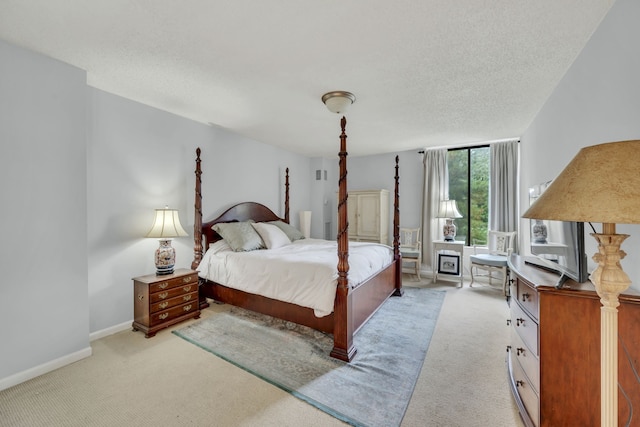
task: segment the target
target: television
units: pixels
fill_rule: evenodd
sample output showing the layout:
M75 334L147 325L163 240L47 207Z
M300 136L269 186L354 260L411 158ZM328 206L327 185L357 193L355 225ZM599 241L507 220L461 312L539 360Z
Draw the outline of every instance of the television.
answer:
M559 288L569 278L579 283L588 281L587 262L584 240L584 223L563 221L532 219L530 229L530 250L532 257L527 258L526 262L558 273L560 277L556 286ZM533 203L550 183L550 182L529 189L530 203Z

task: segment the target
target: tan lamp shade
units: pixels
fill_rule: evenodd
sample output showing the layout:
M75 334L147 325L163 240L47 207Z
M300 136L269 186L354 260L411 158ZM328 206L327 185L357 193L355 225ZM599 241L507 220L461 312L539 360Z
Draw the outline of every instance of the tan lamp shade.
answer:
M582 148L569 164L522 216L526 218L550 220L609 223L640 223L640 140L632 140L600 144Z

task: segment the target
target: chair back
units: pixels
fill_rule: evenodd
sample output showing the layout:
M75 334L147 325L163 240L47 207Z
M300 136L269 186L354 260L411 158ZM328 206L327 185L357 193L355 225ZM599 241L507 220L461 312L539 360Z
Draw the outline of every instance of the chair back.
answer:
M400 249L420 250L421 244L420 228L408 228L400 227Z
M488 239L487 243L490 254L495 255L499 255L506 256L510 255L514 248L515 242L516 232L505 232L490 230L488 233Z

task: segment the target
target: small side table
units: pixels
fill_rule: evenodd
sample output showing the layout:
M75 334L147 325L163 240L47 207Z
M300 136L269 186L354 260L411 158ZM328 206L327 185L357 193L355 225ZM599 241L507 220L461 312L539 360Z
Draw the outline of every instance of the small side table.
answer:
M153 337L159 330L191 318L200 318L198 276L196 271L185 269L178 269L172 274L159 276L152 274L133 278L134 286L134 321L132 325L133 332L139 330L145 333L146 338Z
M461 241L454 241L437 240L432 241L433 263L432 261L433 281L437 281L439 274L448 276L459 277L460 281L460 287L463 287L463 260L464 258L463 253L465 242ZM441 271L439 263L439 254L443 251L451 251L455 252L459 255L457 269L455 268L448 272Z

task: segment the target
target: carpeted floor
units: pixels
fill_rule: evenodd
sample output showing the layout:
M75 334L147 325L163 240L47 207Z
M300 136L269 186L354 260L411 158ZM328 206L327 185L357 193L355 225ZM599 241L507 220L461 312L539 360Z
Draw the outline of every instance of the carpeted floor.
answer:
M342 422L284 391L166 331L161 331L155 338L145 339L142 333L126 330L92 342L93 356L0 392L0 427L113 426L197 426L278 427L299 426L314 427L345 426ZM428 277L420 281L405 275L404 285L446 291L446 296L423 366L401 425L405 427L522 427L522 423L509 390L505 362L505 346L509 343L508 310L500 289L481 286L458 288L455 282L442 281L433 285ZM214 304L202 313L203 318L228 310L228 306ZM177 330L195 321L189 321L173 327Z
M359 351L352 362L348 364L329 357L333 342L332 337L304 327L237 308L214 315L174 332L175 334L273 384L330 414L353 425L376 427L399 426L411 396L432 336L444 297L445 292L416 288L406 288L402 298L390 298L356 335L353 343Z

